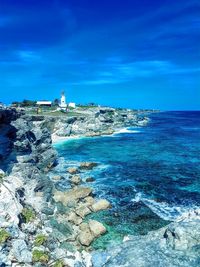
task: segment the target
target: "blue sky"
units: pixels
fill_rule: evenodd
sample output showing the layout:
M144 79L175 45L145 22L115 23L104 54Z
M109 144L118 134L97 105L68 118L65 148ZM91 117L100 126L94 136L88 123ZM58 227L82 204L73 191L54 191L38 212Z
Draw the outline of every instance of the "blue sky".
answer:
M15 100L32 99L53 99L59 97L61 90L65 90L68 100L79 103L94 102L107 105L135 108L150 108L172 110L200 109L200 2L196 0L183 0L179 1L165 0L156 1L142 0L65 0L0 0L0 101L9 103Z

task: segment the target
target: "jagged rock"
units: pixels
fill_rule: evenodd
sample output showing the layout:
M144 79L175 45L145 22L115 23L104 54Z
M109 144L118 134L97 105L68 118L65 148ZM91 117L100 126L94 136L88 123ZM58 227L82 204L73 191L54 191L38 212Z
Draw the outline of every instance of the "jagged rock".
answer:
M91 207L92 211L97 212L101 210L105 210L110 208L111 206L110 202L106 201L108 200L102 199L92 205Z
M91 233L95 236L93 237L98 237L105 233L106 233L107 230L106 229L103 224L97 221L93 220L89 220L89 226Z
M31 263L32 259L32 254L28 249L26 242L23 240L19 240L21 239L13 241L12 246L12 251L14 256L17 260L18 261L21 263Z
M55 191L54 194L54 198L56 202L60 201L61 202L65 205L66 205L72 201L78 200L84 198L88 196L92 193L92 189L90 188L82 187L78 187L80 188L75 188L67 192Z

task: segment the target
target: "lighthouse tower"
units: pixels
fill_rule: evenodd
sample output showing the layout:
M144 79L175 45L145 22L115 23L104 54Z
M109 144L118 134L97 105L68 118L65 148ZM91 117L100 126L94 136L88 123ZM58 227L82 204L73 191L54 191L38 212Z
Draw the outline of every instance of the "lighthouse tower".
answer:
M60 106L60 108L65 109L67 107L65 95L64 90L61 95Z

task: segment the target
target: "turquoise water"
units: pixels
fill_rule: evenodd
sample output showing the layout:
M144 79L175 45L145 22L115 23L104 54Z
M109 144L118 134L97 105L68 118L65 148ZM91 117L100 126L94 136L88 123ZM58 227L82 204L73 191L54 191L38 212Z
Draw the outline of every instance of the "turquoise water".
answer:
M95 178L95 182L87 184L93 187L96 198L105 198L112 202L113 208L109 211L101 212L91 216L104 222L109 230L107 235L104 236L93 245L97 247L105 245L113 240L120 240L128 234L145 234L149 231L159 228L174 220L184 212L194 208L200 204L200 112L163 112L150 115L151 120L147 127L139 128L129 128L114 135L94 138L87 138L71 140L57 144L56 147L60 157L59 164L55 171L64 174L67 166L75 166L81 161L94 161L99 163L98 168L86 174ZM64 188L69 188L67 178L59 185ZM83 174L83 180L87 175Z

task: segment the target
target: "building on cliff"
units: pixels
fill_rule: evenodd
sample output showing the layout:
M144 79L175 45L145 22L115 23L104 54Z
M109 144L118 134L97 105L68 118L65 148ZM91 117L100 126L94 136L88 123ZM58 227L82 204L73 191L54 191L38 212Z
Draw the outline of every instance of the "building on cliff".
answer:
M68 104L67 104L65 95L64 90L61 95L61 97L59 107L64 110L68 108L67 107L75 108L76 106L76 104L71 102Z

